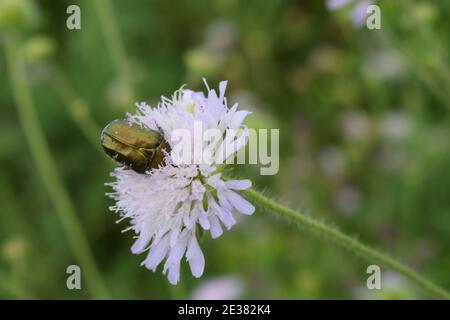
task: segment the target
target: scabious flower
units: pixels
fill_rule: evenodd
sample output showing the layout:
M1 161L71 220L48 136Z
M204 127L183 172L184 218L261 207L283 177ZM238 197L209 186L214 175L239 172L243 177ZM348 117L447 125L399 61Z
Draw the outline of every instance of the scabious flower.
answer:
M229 109L225 95L226 81L220 83L218 96L215 90L210 90L207 84L207 95L182 88L176 92L170 99L163 97L155 109L144 103L137 104L137 113L128 115L128 122L138 124L144 128L160 131L172 150L176 150L178 141L173 137L175 130L182 129L191 134L191 139L199 139L195 135L195 124L200 122L204 129L219 129L224 141L202 141L202 147L210 156L208 161L185 163L176 163L170 153L166 152L164 165L142 174L123 167L116 168L112 173L117 181L106 184L112 187L113 192L108 194L117 202L109 209L120 214L121 219L129 219L131 226L125 230L133 230L137 238L131 249L134 254L148 252L147 257L141 264L153 271L165 260L163 271L172 285L179 281L181 259L185 256L194 277L200 277L204 272L205 260L197 239L197 230L203 229L209 231L213 240L223 234L223 227L229 229L236 223L234 212L250 215L254 212L254 207L237 192L251 187L251 180L225 180L220 173L220 169L226 158L233 157L248 141L248 130L243 122L249 112L243 110L239 111L237 103ZM225 141L232 142L231 146L224 151Z

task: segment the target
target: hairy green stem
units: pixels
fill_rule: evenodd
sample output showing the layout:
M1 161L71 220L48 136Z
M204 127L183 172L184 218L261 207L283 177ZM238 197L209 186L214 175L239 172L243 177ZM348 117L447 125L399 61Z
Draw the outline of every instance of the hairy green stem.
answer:
M446 290L436 285L410 268L396 260L364 244L336 229L305 214L282 205L270 199L258 192L252 189L241 191L244 196L255 204L274 212L283 217L314 233L319 234L354 253L363 257L369 261L383 265L393 270L398 272L435 297L443 299L450 299L450 293Z
M9 34L5 39L5 51L8 70L13 95L18 112L20 121L34 161L43 183L58 214L72 250L76 259L80 263L83 273L86 278L88 287L93 297L99 299L109 298L109 296L102 280L93 256L91 252L81 224L78 218L74 207L64 187L62 180L57 171L55 163L52 157L46 141L34 107L33 101L26 74L18 35L14 34Z

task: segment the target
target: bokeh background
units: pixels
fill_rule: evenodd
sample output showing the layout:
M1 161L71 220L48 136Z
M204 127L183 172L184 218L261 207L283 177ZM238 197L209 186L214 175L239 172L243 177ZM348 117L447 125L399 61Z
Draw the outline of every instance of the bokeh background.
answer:
M290 1L286 0L256 1L218 0L172 1L116 0L64 1L0 0L0 298L48 298L75 299L95 297L82 271L82 291L66 289L66 266L78 263L67 233L83 231L99 269L99 276L112 298L131 299L201 298L302 299L427 298L417 288L396 274L382 268L383 291L370 291L365 287L367 263L259 209L214 242L207 235L201 243L207 261L203 278L194 280L184 262L181 285L172 288L159 270L155 274L138 265L146 257L131 255L132 233L121 233L128 223L116 223L117 216L107 211L112 202L105 195L113 163L102 153L99 143L100 130L110 121L133 111L136 100L155 104L161 95L168 96L183 84L202 91L202 76L215 88L220 80L229 79L228 98L253 112L246 123L253 128L280 128L280 170L276 176L260 176L258 166L235 166L235 174L250 177L257 188L291 206L302 209L403 260L444 287L450 288L450 150L449 146L450 71L450 1L380 0L382 30L369 30L353 21L358 0L338 10L330 10L330 2L319 0ZM32 154L19 114L18 99L35 111L52 159L40 143ZM81 30L66 29L66 7L72 3L81 7ZM25 76L15 80L20 88L14 98L11 72L14 63L25 64ZM27 138L39 143L40 128L35 126ZM82 228L74 231L71 220L65 225L60 222L75 216ZM16 41L6 60L11 34ZM26 98L28 87L32 94L31 105Z

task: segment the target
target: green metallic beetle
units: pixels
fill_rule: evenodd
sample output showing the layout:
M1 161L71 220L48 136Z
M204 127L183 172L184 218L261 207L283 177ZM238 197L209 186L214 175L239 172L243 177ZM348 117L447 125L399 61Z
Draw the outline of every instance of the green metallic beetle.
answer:
M169 152L170 147L161 134L157 131L143 128L136 124L131 124L126 120L115 120L108 124L101 133L101 144L106 154L121 164L129 167L139 173L144 173L163 164L165 155L164 151Z

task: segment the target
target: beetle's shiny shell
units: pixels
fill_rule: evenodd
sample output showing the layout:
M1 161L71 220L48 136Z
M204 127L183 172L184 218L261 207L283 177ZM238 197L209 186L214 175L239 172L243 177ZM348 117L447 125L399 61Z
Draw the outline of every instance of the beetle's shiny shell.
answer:
M169 151L170 147L159 132L154 130L144 129L136 124L130 124L125 120L115 120L106 126L101 135L101 143L104 150L108 155L121 164L128 166L137 172L144 173L149 170L157 167L163 163L164 157L164 150Z

